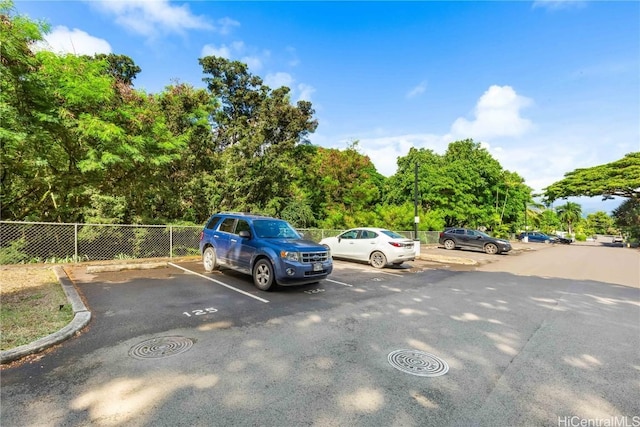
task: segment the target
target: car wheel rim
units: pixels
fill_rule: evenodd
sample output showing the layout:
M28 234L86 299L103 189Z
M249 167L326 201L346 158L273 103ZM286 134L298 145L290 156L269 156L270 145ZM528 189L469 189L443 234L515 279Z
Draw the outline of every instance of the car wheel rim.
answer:
M444 245L446 249L453 249L455 245L456 244L452 241L450 240L446 240Z
M261 265L258 267L257 274L257 281L263 286L267 284L269 282L270 274L269 268L265 265Z
M495 254L497 251L497 247L494 245L488 245L487 248L487 253L491 254Z
M213 263L213 255L210 251L206 251L205 254L204 261L205 269L210 270L212 269Z
M383 266L384 264L384 257L382 254L378 253L374 253L371 258L371 262L374 267L379 268Z

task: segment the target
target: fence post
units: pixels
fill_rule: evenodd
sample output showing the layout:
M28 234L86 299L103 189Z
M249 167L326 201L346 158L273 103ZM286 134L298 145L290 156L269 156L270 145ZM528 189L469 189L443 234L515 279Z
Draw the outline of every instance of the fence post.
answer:
M74 252L75 262L78 262L79 258L78 257L78 223L74 223Z
M173 227L171 224L169 227L170 249L170 253L169 256L171 260L173 253Z

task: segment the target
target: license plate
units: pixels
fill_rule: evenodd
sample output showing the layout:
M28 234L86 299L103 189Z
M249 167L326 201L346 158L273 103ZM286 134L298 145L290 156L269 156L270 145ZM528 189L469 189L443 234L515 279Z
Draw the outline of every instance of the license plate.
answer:
M321 271L323 270L323 266L322 263L314 263L313 266L313 271Z

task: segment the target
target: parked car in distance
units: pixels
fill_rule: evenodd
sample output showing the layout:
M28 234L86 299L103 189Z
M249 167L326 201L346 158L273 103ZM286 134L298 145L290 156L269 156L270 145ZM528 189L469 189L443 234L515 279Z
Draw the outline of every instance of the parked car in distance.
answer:
M574 241L571 238L565 237L558 235L554 234L549 236L554 239L556 243L566 244L570 244Z
M267 291L278 285L294 285L314 283L326 278L332 271L333 265L331 257L326 247L305 239L286 221L275 218L242 213L220 213L211 216L201 233L199 245L205 271L210 273L219 266L225 266L252 276L254 284L258 289Z
M512 248L511 244L506 240L492 237L480 231L463 228L450 228L440 233L439 238L439 242L445 249L452 250L458 248L480 249L489 254L499 254L505 252L509 252Z
M387 264L400 265L407 261L415 260L414 241L389 230L381 228L362 227L348 230L337 236L322 239L320 243L329 249L332 257L348 259L367 262L375 268L384 268Z
M615 235L617 236L613 236L612 241L612 243L623 243L624 241L623 236L619 235Z
M559 239L555 236L550 236L544 233L536 231L530 231L526 232L521 232L517 237L518 240L522 241L526 235L528 242L556 243Z

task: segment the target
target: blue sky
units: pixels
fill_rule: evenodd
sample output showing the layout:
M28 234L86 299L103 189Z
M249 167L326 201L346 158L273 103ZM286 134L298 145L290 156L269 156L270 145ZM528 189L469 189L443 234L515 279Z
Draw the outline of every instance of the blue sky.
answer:
M52 31L45 37L51 50L86 54L111 53L128 55L143 69L133 84L153 94L176 80L204 88L198 58L212 54L246 62L252 73L260 76L273 88L283 85L292 88L292 101L310 100L320 125L310 139L316 145L341 149L357 139L361 152L369 156L379 172L388 177L396 171L396 157L406 155L410 147L428 148L442 154L451 141L469 138L482 143L505 169L518 172L536 192L562 178L567 171L614 161L633 151L640 151L640 1L540 1L356 2L224 1L15 1L17 12L48 22ZM609 210L619 202L600 203L600 198L578 200L586 210Z

